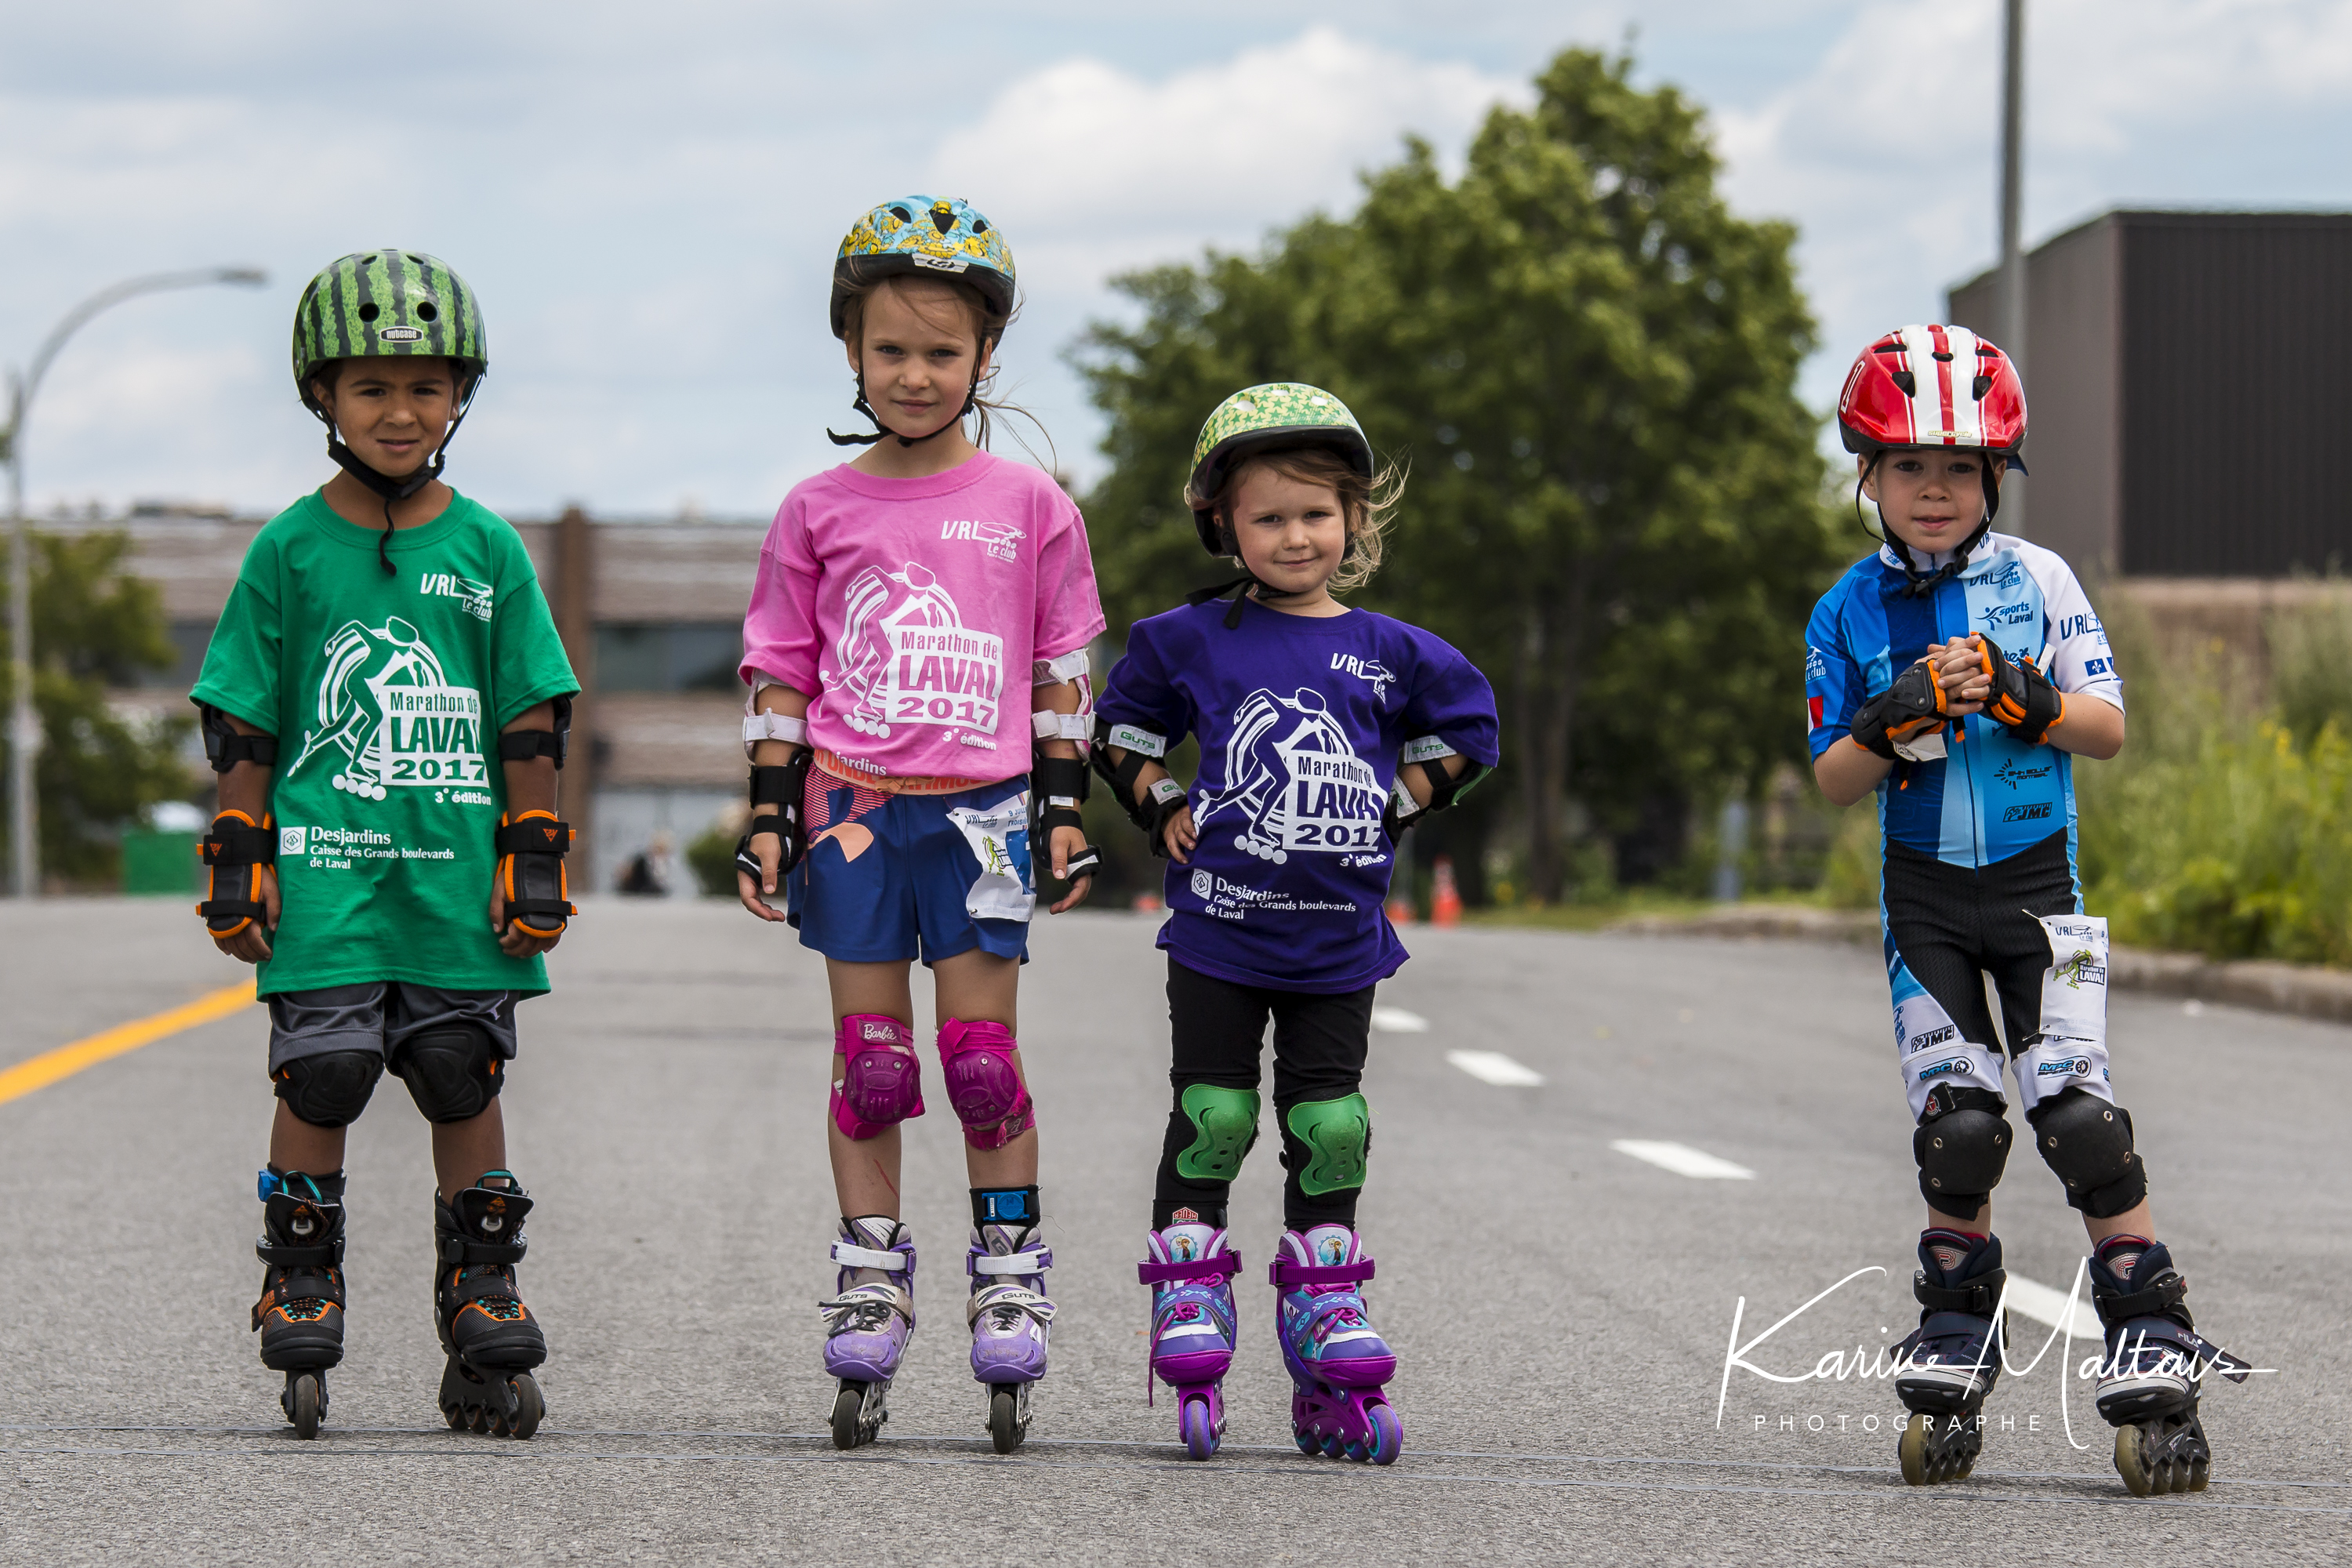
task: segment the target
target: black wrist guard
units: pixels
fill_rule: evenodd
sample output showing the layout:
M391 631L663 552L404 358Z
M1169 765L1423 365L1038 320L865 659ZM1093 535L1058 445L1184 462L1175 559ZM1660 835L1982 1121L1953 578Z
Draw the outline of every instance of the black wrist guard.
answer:
M1459 774L1449 774L1444 765L1444 757L1458 754L1433 736L1409 743L1404 749L1382 818L1382 829L1392 845L1402 833L1428 814L1450 809L1493 770L1468 761ZM1419 769L1431 795L1425 806L1414 800L1406 783L1406 769Z
M1084 831L1082 806L1091 790L1087 763L1076 758L1034 757L1031 779L1033 822L1030 847L1033 874L1050 875L1052 868L1051 838L1055 829L1067 826ZM1099 851L1087 842L1066 862L1064 881L1074 883L1096 874L1102 865Z
M1990 678L1992 689L1986 704L1988 715L2010 730L2018 740L2029 745L2042 742L2048 731L2063 720L2063 698L2032 660L2012 660L1990 637L1979 636L1976 639L1984 672Z
M228 810L217 814L201 847L203 862L211 871L210 896L195 907L214 938L224 941L267 919L261 868L275 864L278 837L268 813L257 826L243 810Z
M568 901L568 881L564 860L572 838L572 828L548 810L530 810L510 820L502 815L494 843L499 858L499 878L509 927L536 939L561 936L576 908Z
M1903 669L1887 690L1865 702L1853 717L1851 727L1853 741L1881 757L1891 761L1906 753L1911 743L1926 732L1938 728L1946 721L1947 696L1930 662L1921 662Z
M803 804L813 752L803 746L782 765L752 767L750 776L749 799L754 812L749 829L738 847L737 866L758 884L764 876L757 856L751 852L751 840L763 834L775 834L781 844L776 869L779 879L794 868L807 852ZM776 808L772 812L761 812L763 805Z

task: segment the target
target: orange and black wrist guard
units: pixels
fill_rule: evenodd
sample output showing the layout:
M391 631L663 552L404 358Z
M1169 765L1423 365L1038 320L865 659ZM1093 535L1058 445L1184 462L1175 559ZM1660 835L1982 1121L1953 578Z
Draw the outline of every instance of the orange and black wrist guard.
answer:
M576 908L568 901L568 884L564 858L572 841L572 829L548 810L535 808L511 819L502 815L496 837L496 849L500 858L498 876L509 927L534 938L546 939L562 935Z
M1980 664L1992 687L1985 707L1989 716L2011 731L2016 739L2029 745L2042 742L2049 730L2063 721L2063 698L2032 659L2011 659L1991 637L1979 635L1976 638Z
M210 872L210 897L195 907L215 940L229 939L268 918L262 867L275 865L278 837L268 812L257 826L245 811L233 809L218 813L201 846L202 858Z

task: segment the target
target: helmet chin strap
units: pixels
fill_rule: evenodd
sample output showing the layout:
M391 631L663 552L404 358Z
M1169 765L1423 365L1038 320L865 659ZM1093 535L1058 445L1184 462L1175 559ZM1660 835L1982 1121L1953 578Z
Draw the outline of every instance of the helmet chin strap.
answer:
M907 437L887 426L868 403L861 372L856 380L856 393L851 407L877 426L877 431L869 435L844 435L826 429L829 441L837 446L869 446L894 436L902 447L910 447L931 439L958 426L977 405L977 382L968 388L966 400L955 418L921 437Z
M1882 504L1874 500L1873 505L1881 518L1880 541L1895 553L1906 574L1905 597L1927 596L1944 583L1966 570L1971 552L1988 534L1998 502L1998 480L1988 468L1987 479L1992 489L1986 510L1975 530L1957 546L1946 563L1930 573L1922 571L1910 550L1886 521ZM1854 503L1858 521L1862 519L1861 505L1866 474L1857 477Z
M389 543L394 531L394 502L410 498L440 478L446 468L446 447L458 430L470 406L472 393L470 386L457 416L443 435L432 460L404 479L388 476L368 465L340 439L331 416L320 412L319 416L328 427L328 454L344 471L383 500L385 525L379 542L379 560L385 575L397 575L397 569L389 558Z

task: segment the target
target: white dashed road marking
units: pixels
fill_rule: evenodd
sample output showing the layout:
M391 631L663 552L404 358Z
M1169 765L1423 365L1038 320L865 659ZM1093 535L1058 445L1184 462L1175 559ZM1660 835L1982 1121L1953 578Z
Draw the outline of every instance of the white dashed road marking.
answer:
M1754 1179L1754 1171L1677 1142L1620 1139L1612 1142L1611 1148L1683 1176L1698 1179L1743 1180Z
M2103 1330L2089 1301L2079 1297L2071 1300L2066 1293L2011 1273L2008 1275L2005 1299L2008 1309L2052 1328L2067 1328L2074 1338L2103 1342Z
M1452 1065L1487 1084L1509 1087L1530 1087L1541 1085L1545 1081L1542 1076L1514 1059L1498 1052L1458 1049L1447 1051L1447 1058Z
M1430 1029L1429 1020L1420 1015L1395 1006L1375 1005L1370 1010L1370 1023L1373 1029L1387 1032L1408 1033L1425 1033Z

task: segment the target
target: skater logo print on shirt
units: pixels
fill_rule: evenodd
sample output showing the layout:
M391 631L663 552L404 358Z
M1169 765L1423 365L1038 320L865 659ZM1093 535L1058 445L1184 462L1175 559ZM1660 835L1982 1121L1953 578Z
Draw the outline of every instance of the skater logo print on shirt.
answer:
M414 626L394 616L374 629L349 621L325 644L326 665L315 698L316 726L305 731L299 753L284 775L290 782L315 757L331 752L342 759L331 781L335 789L362 798L383 801L392 787L433 788L438 798L488 805L488 796L449 786L487 784L488 766L481 742L481 704L478 689L447 685L441 661Z
M860 733L887 739L897 723L960 728L966 742L993 750L1004 679L1003 638L963 626L956 604L931 570L911 561L893 574L868 566L852 580L845 592L844 622L835 647L842 667L838 684L851 701L843 721Z
M1197 818L1202 828L1228 812L1240 817L1235 844L1256 857L1280 865L1296 850L1340 853L1386 848L1381 825L1386 797L1373 766L1355 753L1348 731L1329 712L1322 696L1302 687L1287 699L1259 688L1234 710L1226 761L1229 786L1208 794Z
M988 555L1000 561L1012 562L1018 560L1017 543L1027 535L1024 531L1009 524L971 520L950 520L942 522L940 537L944 540L975 542L982 544Z
M446 573L421 573L418 590L421 595L456 599L463 610L478 620L488 622L493 618L494 586Z

